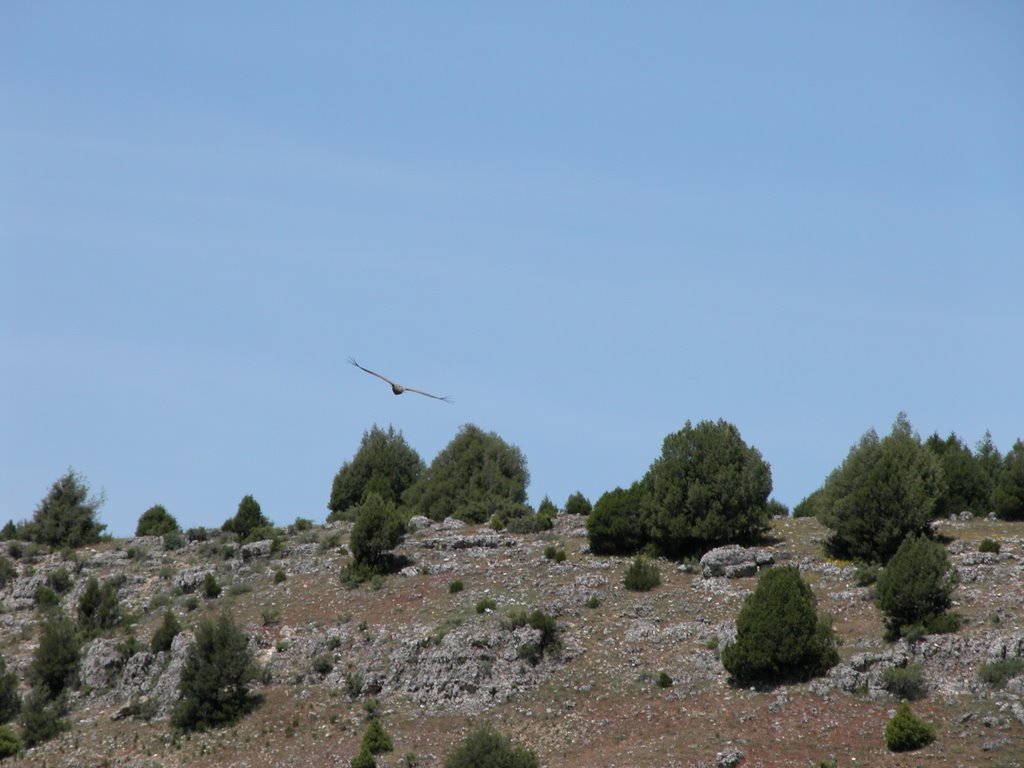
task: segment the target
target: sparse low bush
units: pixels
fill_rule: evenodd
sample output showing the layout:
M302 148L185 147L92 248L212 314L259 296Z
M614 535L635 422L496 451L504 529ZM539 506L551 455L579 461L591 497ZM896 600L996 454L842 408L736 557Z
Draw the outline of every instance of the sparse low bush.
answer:
M202 588L203 593L206 598L211 599L217 598L222 593L222 588L215 577L212 573L207 573L204 577Z
M931 743L935 738L935 732L932 726L913 715L907 703L901 703L892 719L887 724L885 730L886 747L891 751L896 752L910 751L919 749Z
M46 585L59 595L67 594L71 589L73 582L72 578L66 568L60 567L48 574L46 578Z
M276 570L274 575L273 580L275 584L279 584L287 580L287 575L283 569Z
M464 583L460 580L455 580L450 582L448 586L448 590L450 594L456 594L464 590Z
M13 580L17 578L18 574L17 568L11 560L6 557L0 556L0 589L4 588Z
M364 733L361 742L361 749L369 752L374 755L390 752L394 749L391 737L387 734L382 725L379 718L373 718Z
M311 665L312 671L321 676L326 675L333 671L334 665L333 657L329 654L319 654L313 658Z
M881 572L881 567L874 563L859 563L856 569L854 577L855 582L858 586L865 587L870 586L876 583Z
M444 763L444 768L538 768L539 764L536 755L530 750L513 746L509 738L499 733L488 723L476 728L455 748Z
M545 558L552 560L558 563L564 562L567 556L565 550L555 545L548 545L544 551Z
M364 685L364 678L362 674L352 671L345 673L345 689L350 698L355 699L361 695Z
M599 607L601 603L600 598L596 595L592 595L585 603L586 607L591 609L595 609Z
M4 724L13 720L20 713L22 701L18 688L18 681L16 673L12 670L8 670L6 660L0 653L0 724Z
M649 591L660 585L660 573L656 564L644 557L638 555L627 570L624 577L624 585L627 590L639 592Z
M553 617L539 610L535 610L528 614L524 611L516 611L509 616L509 624L512 629L527 625L534 629L539 630L541 634L538 641L523 644L518 650L519 657L534 665L538 664L546 653L557 651L561 646L558 635L557 622Z
M923 667L919 662L905 667L891 667L884 670L882 676L882 684L885 690L897 698L913 701L923 698L927 690Z
M185 547L185 540L180 531L172 531L163 535L162 540L162 546L165 551L175 551Z
M995 688L1001 688L1011 679L1018 676L1024 675L1024 658L1007 658L984 664L979 669L978 676L981 681Z
M23 742L14 729L6 725L0 726L0 760L15 756L25 749Z
M658 675L656 681L657 685L661 688L668 688L672 686L674 681L670 675L666 671L661 671Z
M43 689L34 689L25 700L21 713L22 737L25 747L30 748L54 738L67 729L70 725L63 719L67 712L66 696L61 695L55 698L50 698Z
M482 598L476 605L476 612L480 614L490 611L496 610L497 604L492 598Z
M985 538L979 545L978 551L984 553L993 553L997 554L1000 552L1001 546L999 542L989 538Z
M151 640L150 649L153 654L171 650L174 638L181 632L181 627L180 623L175 615L172 611L167 611L164 615L162 622L155 632Z

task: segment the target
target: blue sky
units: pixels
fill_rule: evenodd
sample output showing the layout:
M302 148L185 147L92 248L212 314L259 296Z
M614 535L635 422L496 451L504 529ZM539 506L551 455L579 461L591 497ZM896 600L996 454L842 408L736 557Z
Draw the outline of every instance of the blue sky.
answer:
M0 6L0 519L28 519L52 482L71 465L108 497L99 517L115 535L130 535L144 509L161 502L185 526L220 525L250 493L276 523L324 518L332 477L373 424L394 425L428 462L469 422L520 446L529 461L531 503L580 490L591 498L642 477L666 436L690 420L725 418L772 464L776 498L791 506L816 488L868 428L886 432L901 409L922 434L956 432L973 445L988 428L1004 452L1024 430L1024 8L1020 3L298 3L9 3ZM349 356L400 381L455 398L454 406L390 391L346 363Z

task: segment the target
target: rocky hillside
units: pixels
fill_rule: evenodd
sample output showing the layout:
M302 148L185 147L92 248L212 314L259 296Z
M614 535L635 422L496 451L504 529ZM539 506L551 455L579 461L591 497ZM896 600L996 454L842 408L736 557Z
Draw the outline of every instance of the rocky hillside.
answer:
M8 764L48 766L346 766L357 751L368 708L377 707L396 750L377 759L381 766L437 766L474 724L485 718L552 767L813 766L834 760L838 766L1024 766L1024 676L996 688L978 680L981 665L1007 657L1024 659L1024 526L983 520L952 520L938 525L961 576L954 607L967 621L957 634L886 644L880 615L851 564L827 559L822 553L823 530L814 519L776 520L770 540L757 549L716 551L699 563L658 562L662 585L647 593L628 592L621 584L629 560L589 555L583 518L564 515L544 534L516 535L421 518L398 552L411 563L399 574L350 590L340 581L349 529L343 524L292 532L275 553L267 541L236 549L226 536L167 550L159 537L114 541L73 553L22 554L14 577L1 592L0 641L9 666L23 676L38 640L37 587L61 567L73 576L62 605L72 616L88 576L118 580L121 604L135 616L133 648L124 630L86 645L79 686L71 698L71 730ZM842 663L824 679L766 690L731 688L717 655L733 635L735 615L755 585L757 571L783 563L798 565L842 639ZM203 616L229 610L247 633L265 675L255 688L263 699L256 711L229 729L181 737L173 735L168 719L192 633L181 633L168 653L148 653L149 639L169 607L191 628ZM882 732L898 701L882 687L885 669L922 663L927 693L912 709L936 726L938 739L924 750L900 755L887 752ZM524 661L519 648L539 639L540 631L508 619L515 610L541 610L557 619L560 644ZM224 587L220 597L206 598L200 585L208 572ZM999 554L978 552L984 537L1001 542Z

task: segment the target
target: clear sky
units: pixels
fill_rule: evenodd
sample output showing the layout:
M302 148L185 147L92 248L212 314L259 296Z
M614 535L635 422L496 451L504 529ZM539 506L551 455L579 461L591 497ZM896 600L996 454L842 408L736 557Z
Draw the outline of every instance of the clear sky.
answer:
M638 479L683 422L725 418L771 463L776 498L791 507L816 488L869 427L885 434L901 409L921 434L956 432L972 446L988 428L1004 453L1024 430L1024 8L1020 2L546 3L36 3L0 3L0 520L29 518L51 485L70 465L108 496L99 516L116 536L130 535L145 508L160 502L185 526L219 526L252 493L275 523L324 518L332 478L373 424L395 426L428 464L466 422L497 433L527 455L533 505L546 494L560 504L577 489L590 498ZM349 356L404 383L455 398L454 406L390 390L346 363Z

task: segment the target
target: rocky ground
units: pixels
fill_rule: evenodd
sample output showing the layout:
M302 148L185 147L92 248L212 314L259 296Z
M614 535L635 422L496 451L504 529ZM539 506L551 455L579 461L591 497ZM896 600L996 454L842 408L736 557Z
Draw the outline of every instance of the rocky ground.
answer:
M888 644L868 587L858 586L853 565L827 559L822 552L823 530L814 519L776 520L770 540L756 549L726 549L689 564L658 560L662 585L647 594L625 591L621 580L630 560L589 555L583 518L559 516L552 531L524 536L417 518L417 529L398 550L410 566L383 581L349 590L337 576L346 563L347 525L318 526L288 535L280 552L271 553L268 541L236 550L225 536L167 551L158 537L114 541L73 554L28 554L17 561L19 575L1 591L0 644L10 667L23 674L37 641L36 587L60 567L72 574L74 584L62 601L71 614L88 576L119 579L121 603L137 617L132 631L143 649L169 607L191 628L202 616L229 609L248 634L265 676L255 687L264 700L257 710L230 729L189 736L173 735L167 720L191 634L180 634L170 652L155 654L125 646L126 632L93 641L86 648L79 688L72 697L71 731L9 763L40 766L348 766L375 701L396 751L377 760L381 766L440 766L455 743L484 718L553 767L814 766L834 759L839 766L1024 766L1024 676L996 690L978 680L980 665L999 658L1024 657L1024 525L982 520L952 520L938 525L962 578L953 599L966 624L959 633ZM784 563L798 565L843 639L842 662L824 679L765 691L730 687L717 653L733 636L735 616L761 569ZM928 692L912 709L937 727L938 739L926 749L898 756L887 751L881 731L898 702L881 686L884 669L919 662L924 666ZM520 658L519 647L539 639L539 631L509 620L513 611L536 609L556 617L561 643L533 664ZM219 598L202 598L200 584L208 571L225 587ZM983 537L1001 541L1000 554L978 553ZM551 545L567 554L563 562L544 556ZM662 671L673 680L666 688L657 683ZM484 598L496 606L477 612Z

